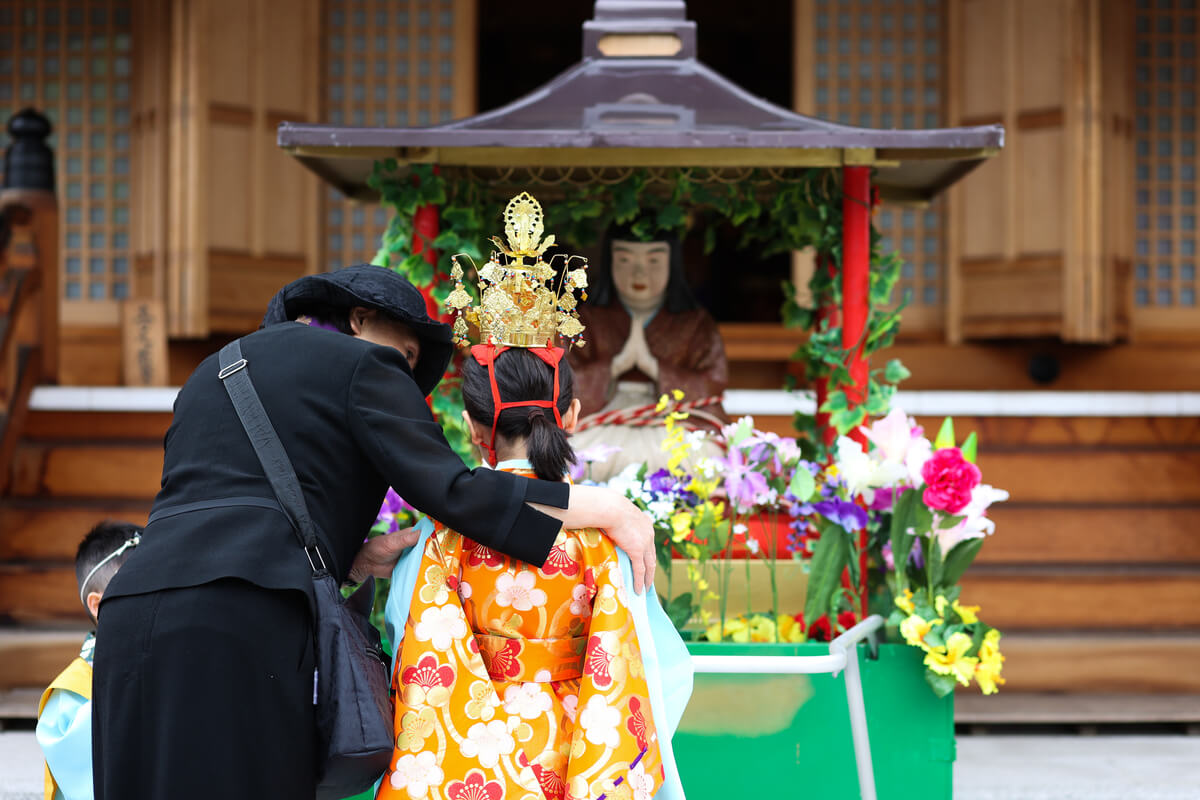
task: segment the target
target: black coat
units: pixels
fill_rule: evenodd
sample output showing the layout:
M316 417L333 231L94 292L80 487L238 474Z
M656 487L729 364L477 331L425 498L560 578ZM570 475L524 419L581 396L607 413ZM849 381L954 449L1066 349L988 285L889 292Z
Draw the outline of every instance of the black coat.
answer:
M311 517L318 528L328 566L342 580L376 516L389 484L414 507L487 546L536 565L543 564L560 526L557 521L528 507L526 501L565 508L569 490L567 484L535 481L487 469L469 470L449 447L412 378L407 362L396 350L294 322L270 326L241 340L252 381L298 475ZM216 354L203 361L180 391L166 438L162 484L141 542L108 587L105 598L201 584L225 577L238 577L266 588L311 589L311 568L286 517L274 504L274 495L218 374Z

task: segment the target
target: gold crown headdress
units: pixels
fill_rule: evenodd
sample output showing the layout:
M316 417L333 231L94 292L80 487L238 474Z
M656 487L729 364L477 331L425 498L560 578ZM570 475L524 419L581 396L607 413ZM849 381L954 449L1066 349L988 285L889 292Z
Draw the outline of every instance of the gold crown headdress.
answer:
M559 272L542 255L556 242L553 235L543 238L543 215L541 205L525 191L508 202L504 212L507 245L496 236L491 239L497 249L478 273L481 300L477 307L463 285L463 271L455 255L452 259L451 275L456 286L446 299L446 305L458 315L453 325L454 341L461 346L468 344L468 323L479 331L480 343L517 347L552 347L560 335L574 344L583 345L581 337L584 327L578 318L574 290L581 290L581 299L586 300L586 259L578 255L554 257L564 259L557 289L551 286ZM584 262L582 267L570 269L575 258Z

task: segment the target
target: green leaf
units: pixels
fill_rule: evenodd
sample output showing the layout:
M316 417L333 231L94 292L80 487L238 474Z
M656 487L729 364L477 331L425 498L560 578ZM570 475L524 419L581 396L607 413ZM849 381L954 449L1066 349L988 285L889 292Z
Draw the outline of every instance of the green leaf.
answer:
M953 447L955 446L955 435L953 421L951 417L946 417L937 435L934 445L934 450Z
M906 567L915 537L908 529L912 527L915 509L919 502L919 490L911 489L900 495L894 506L890 532L897 585L896 589L899 594L908 587Z
M830 423L837 429L838 433L843 435L851 431L862 424L865 420L866 416L866 409L861 406L853 408L841 410L831 414L830 419Z
M942 570L942 583L949 586L957 584L980 550L984 542L983 537L964 540L955 545L945 557Z
M804 465L800 465L794 472L788 488L792 495L802 502L805 502L811 498L815 490L815 480L808 468Z
M933 672L932 670L926 669L925 676L926 681L938 698L945 697L954 691L956 681L953 675L940 675Z
M738 421L732 435L729 440L729 446L735 447L748 438L753 432L753 425L750 417L741 417Z
M847 567L850 559L850 546L849 537L839 526L826 522L821 525L820 537L815 544L806 594L805 615L806 627L819 617L830 612L833 595L839 584L843 570Z
M961 448L964 459L971 463L976 463L977 457L977 435L973 430L965 440Z
M927 567L930 578L931 586L935 588L944 585L944 557L937 536L928 536L923 541L924 552L923 554L927 561Z
M888 361L884 371L884 379L888 382L894 384L898 383L910 377L912 373L897 359L892 359Z
M692 594L689 592L678 595L665 605L664 609L677 630L682 631L690 619L693 613L693 609Z
M821 407L819 411L830 413L846 410L849 406L849 401L847 393L844 390L836 389L828 393L826 401Z

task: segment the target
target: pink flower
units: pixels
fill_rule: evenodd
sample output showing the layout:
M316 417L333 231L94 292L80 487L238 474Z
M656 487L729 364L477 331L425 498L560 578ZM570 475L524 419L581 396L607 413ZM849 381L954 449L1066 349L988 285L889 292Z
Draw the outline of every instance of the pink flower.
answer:
M950 447L937 450L923 466L921 473L926 485L923 494L924 503L932 509L941 510L951 514L957 514L970 502L973 489L981 483L981 473L977 467L964 459L958 447Z

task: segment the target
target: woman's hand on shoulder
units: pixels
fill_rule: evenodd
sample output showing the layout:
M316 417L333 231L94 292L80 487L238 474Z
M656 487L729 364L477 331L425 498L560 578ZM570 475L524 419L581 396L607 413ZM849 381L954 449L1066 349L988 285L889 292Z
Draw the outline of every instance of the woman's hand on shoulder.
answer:
M397 562L405 550L415 544L419 538L419 532L412 527L368 539L361 547L350 569L347 580L352 583L361 583L369 577L386 578L390 577Z

